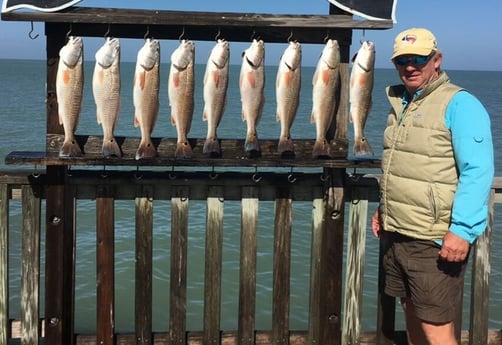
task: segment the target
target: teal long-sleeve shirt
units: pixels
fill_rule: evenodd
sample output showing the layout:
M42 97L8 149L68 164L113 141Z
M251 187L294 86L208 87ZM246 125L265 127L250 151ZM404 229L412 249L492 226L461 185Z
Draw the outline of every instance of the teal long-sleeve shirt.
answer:
M487 225L489 196L494 174L494 166L493 147L489 114L479 100L467 91L459 91L451 100L447 107L445 119L445 126L450 129L452 137L452 143L459 174L459 181L453 202L452 217L450 231L472 243L485 230Z

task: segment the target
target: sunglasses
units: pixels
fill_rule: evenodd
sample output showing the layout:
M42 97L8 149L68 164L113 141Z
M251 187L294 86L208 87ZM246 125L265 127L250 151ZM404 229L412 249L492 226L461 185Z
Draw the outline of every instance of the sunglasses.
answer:
M401 66L406 66L407 64L411 64L417 66L425 65L430 59L434 54L434 53L431 54L426 56L418 55L413 56L409 57L401 56L394 58L393 61L396 65Z

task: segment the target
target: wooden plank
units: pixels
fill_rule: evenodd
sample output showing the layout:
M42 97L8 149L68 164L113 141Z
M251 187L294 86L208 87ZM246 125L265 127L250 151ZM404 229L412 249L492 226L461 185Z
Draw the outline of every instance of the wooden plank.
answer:
M377 318L377 323L376 328L377 332L376 336L378 344L387 345L394 345L395 332L396 302L396 298L387 295L384 291L384 274L382 266L382 258L388 244L384 238L380 237L379 244L379 254L378 277L378 295Z
M242 192L241 215L240 266L239 279L239 307L238 334L239 344L244 345L255 345L255 317L256 295L257 239L258 215L259 201L255 187L243 187Z
M272 344L289 344L289 314L290 292L291 233L292 227L292 200L288 189L282 188L278 190L278 196L276 200L275 205L273 268L273 290L272 313Z
M175 196L171 199L172 207L171 244L170 305L170 319L169 326L170 344L175 345L186 344L186 314L187 292L187 268L188 226L188 218L189 214L188 209L189 203L188 194L188 188L178 188L175 192Z
M115 298L114 283L114 257L115 253L114 238L114 207L113 188L110 186L99 186L97 192L96 204L97 260L97 338L99 345L113 345L115 340L114 333L115 314L114 296Z
M330 344L337 345L341 344L341 308L342 286L343 244L344 222L344 183L343 178L345 173L343 169L327 169L326 176L329 176L325 192L326 207L325 216L323 220L323 229L320 268L321 266L320 294L319 303L320 303L321 339L320 344Z
M470 310L470 317L469 338L470 344L486 344L488 340L489 308L489 297L491 264L491 260L490 256L492 251L492 234L494 222L494 202L495 194L493 188L490 195L488 224L486 229L483 234L479 236L474 246L472 270L475 274L472 274Z
M363 303L363 288L366 239L368 208L367 190L363 188L354 188L352 192L349 214L347 247L346 262L346 268L344 309L344 316L342 334L342 344L358 344L361 330L361 322Z
M50 321L46 324L45 341L49 344L60 345L73 344L74 296L75 248L75 220L76 200L73 196L73 188L65 185L66 174L67 170L65 167L47 167L46 206L46 234L45 257L45 318Z
M8 185L2 182L0 185L0 344L6 344L9 336L9 263L9 244L9 208Z
M204 344L220 344L221 340L220 329L221 305L222 261L223 233L223 219L224 201L223 197L224 193L223 188L219 187L213 187L209 189L207 201L205 259L204 300L204 313L203 340Z
M321 321L320 317L321 295L320 286L321 276L321 267L323 224L324 214L326 209L325 204L325 200L320 198L313 199L312 224L311 257L310 280L310 294L309 313L308 336L308 344L321 344Z
M24 185L22 188L22 214L23 218L22 241L22 266L21 289L21 316L23 333L21 339L21 345L35 345L39 343L39 336L40 332L39 325L39 294L40 288L39 284L40 278L40 223L41 201L31 185Z
M153 221L153 193L152 186L146 185L139 189L135 204L136 216L135 214L136 246L135 279L135 332L137 345L148 345L152 344L152 262L152 255L153 251L152 247Z

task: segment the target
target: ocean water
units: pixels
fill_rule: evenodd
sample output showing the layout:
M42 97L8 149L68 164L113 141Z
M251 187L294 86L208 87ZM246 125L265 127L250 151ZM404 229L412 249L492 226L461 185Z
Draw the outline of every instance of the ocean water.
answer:
M0 60L0 169L16 169L20 167L5 166L3 159L11 150L43 151L45 147L45 61L13 60ZM76 333L94 332L96 322L95 201L79 199L77 225L76 310ZM134 201L117 201L116 206L116 331L134 331ZM310 203L295 203L293 211L294 223L292 245L290 329L308 329L308 298L305 294L309 287L311 207ZM222 303L221 329L226 330L237 330L240 202L225 201ZM168 330L168 315L170 224L170 201L154 201L154 280L153 284L154 310L153 320L155 332ZM498 149L502 143L502 72L462 71L447 71L453 82L467 88L483 102L491 116L496 162L496 176L502 173L501 153ZM260 221L258 232L257 303L257 329L271 329L271 323L273 233L266 218L273 216L273 202L261 202L259 213L266 221ZM190 217L189 245L187 329L202 330L205 217ZM365 133L377 157L381 157L381 144L388 106L384 91L385 86L398 82L396 71L389 69L376 69L373 108L366 125ZM502 209L497 204L493 236L490 299L490 329L502 329L502 234L497 230L502 228ZM368 233L364 285L363 330L375 330L376 310L378 241ZM20 202L15 200L11 202L10 267L10 317L18 318L21 243L17 229L21 226ZM247 129L241 119L238 79L240 66L234 64L231 68L227 107L218 131L220 138L244 138ZM121 62L122 100L120 117L116 131L116 135L139 136L139 129L133 127L132 82L134 62ZM292 131L292 138L315 138L315 127L310 123L311 103L311 83L314 67L303 67L300 106ZM258 128L259 138L276 138L281 130L275 119L275 86L276 66L266 66L266 101L263 116ZM85 84L83 108L77 134L102 134L96 120L91 85L93 62L87 61L85 65ZM175 128L171 126L167 96L167 79L169 64L163 63L161 67L162 82L160 115L152 136L176 136ZM202 80L205 66L200 64L196 66L196 104L190 137L205 137L207 125L202 120ZM470 269L466 279L464 328L468 328ZM205 202L190 201L190 214L205 214ZM352 143L352 128L349 122L349 139ZM42 285L41 298L44 293Z

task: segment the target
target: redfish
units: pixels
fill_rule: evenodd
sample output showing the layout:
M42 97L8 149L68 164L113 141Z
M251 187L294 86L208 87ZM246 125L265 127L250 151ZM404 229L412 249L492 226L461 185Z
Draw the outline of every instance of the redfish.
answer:
M265 50L263 41L254 39L250 47L245 50L242 55L242 60L239 83L242 107L242 119L247 122L247 130L245 142L245 151L254 154L261 151L260 149L257 132L257 126L261 118L265 100L264 93L265 76L264 69L264 58Z
M66 45L62 47L59 53L59 60L56 81L56 92L58 104L58 111L59 123L63 125L65 137L59 152L59 156L66 157L81 156L82 152L75 138L74 134L79 121L82 105L84 75L83 70L83 42L81 37L70 36Z
M118 38L107 37L105 43L95 54L96 61L93 76L93 93L97 109L97 120L98 124L102 125L103 135L102 153L106 157L114 156L121 157L121 151L119 146L115 139L114 134L115 127L119 117L121 80L120 79L120 46Z
M194 62L195 46L193 41L187 40L182 40L180 44L171 55L171 63L168 81L168 94L171 111L171 124L176 127L177 133L177 144L175 152L175 157L180 158L187 158L191 157L193 152L188 140L188 134L190 130L193 115L194 105Z
M316 138L313 149L312 155L314 158L325 157L331 157L330 143L327 141L326 135L331 125L335 112L337 95L340 83L340 74L339 70L340 62L340 56L339 45L336 40L329 39L326 43L317 64L313 79L313 105L311 118L311 122L316 124Z
M350 78L349 100L350 104L350 119L353 124L354 132L354 144L353 148L355 156L362 156L373 155L373 152L364 134L364 127L372 106L372 93L374 80L375 47L373 42L369 41L364 41L354 58Z
M278 152L282 154L285 153L294 153L294 145L291 137L290 130L296 116L299 103L299 99L301 80L301 47L300 43L291 41L285 50L280 60L276 81L276 96L277 106L276 119L281 123L281 129L278 147Z
M133 101L135 109L134 122L134 127L140 127L141 136L141 140L135 156L136 160L155 157L158 155L157 151L151 140L151 134L153 130L158 116L159 106L160 67L160 46L158 40L147 39L144 45L138 52L133 85Z
M203 98L204 98L203 120L207 122L207 134L203 149L203 153L221 155L220 146L217 137L217 128L223 115L226 104L226 98L228 85L229 65L229 42L219 39L211 52L206 67L204 78Z

